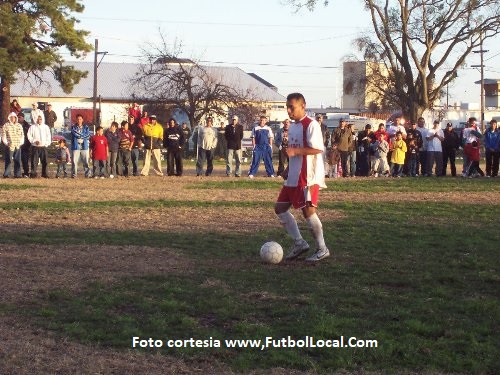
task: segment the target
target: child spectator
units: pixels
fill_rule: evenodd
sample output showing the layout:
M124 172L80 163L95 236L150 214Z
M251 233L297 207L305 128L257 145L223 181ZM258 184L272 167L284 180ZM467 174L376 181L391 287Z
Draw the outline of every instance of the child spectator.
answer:
M414 138L413 138L409 140L407 155L408 159L408 174L413 177L417 177L417 171L418 159L419 149Z
M484 173L481 169L479 165L480 157L480 146L478 141L474 141L471 143L467 143L464 148L464 152L468 158L469 162L468 173L469 178L477 177L477 174L484 178Z
M328 153L329 174L328 175L329 178L337 178L338 176L338 165L340 161L340 153L337 147L337 144L333 144L331 148Z
M57 165L57 169L56 176L54 177L58 178L60 177L61 169L63 173L63 177L66 178L67 176L66 164L71 163L70 151L69 150L66 145L66 141L64 139L60 139L58 143L58 147L56 148L55 161Z
M407 152L407 147L405 142L403 138L402 132L398 131L396 133L395 139L392 143L392 153L391 157L392 169L392 177L401 177L402 175L405 158L406 150Z
M384 136L380 136L377 141L373 143L373 147L375 151L375 159L372 172L375 177L379 177L379 170L384 176L389 177L390 173L389 172L389 168L387 160L387 154L389 150L389 145Z
M108 152L108 145L107 138L103 134L103 126L98 126L96 130L96 135L93 136L90 141L90 156L93 161L93 172L94 178L105 178L105 166L107 158ZM97 167L99 167L99 175L96 174Z

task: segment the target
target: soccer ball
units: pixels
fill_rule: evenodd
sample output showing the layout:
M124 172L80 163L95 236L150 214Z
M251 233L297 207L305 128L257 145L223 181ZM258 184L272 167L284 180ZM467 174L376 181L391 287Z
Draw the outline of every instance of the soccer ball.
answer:
M283 255L283 250L280 244L274 241L270 241L265 243L260 250L260 256L263 261L267 263L276 264L282 261Z

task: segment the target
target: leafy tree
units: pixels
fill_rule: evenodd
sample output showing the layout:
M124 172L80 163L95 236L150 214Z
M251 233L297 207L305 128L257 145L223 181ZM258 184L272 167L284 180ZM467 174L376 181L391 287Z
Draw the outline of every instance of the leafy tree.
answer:
M14 80L18 72L27 72L41 82L40 71L51 70L65 92L69 93L80 79L86 76L87 72L78 71L71 66L63 65L63 59L61 55L61 47L66 48L72 56L79 57L83 54L92 50L92 46L84 41L89 32L76 29L77 20L72 14L83 12L84 6L77 0L0 0L0 69L1 87L0 94L2 106L2 120L6 118L6 114L9 110L10 94L10 85Z
M370 86L378 93L382 102L396 104L412 120L416 120L425 110L433 107L434 103L440 99L445 87L456 78L458 69L464 64L467 57L474 50L481 48L481 41L496 36L500 30L500 0L363 0L366 10L370 12L373 30L369 35L362 36L355 40L355 44L363 54L365 60L382 63L380 69L375 70L369 78ZM292 5L313 8L319 0L289 0Z
M253 107L257 99L252 90L243 91L239 90L222 76L216 76L209 69L192 60L178 57L182 55L182 46L176 43L173 48L169 48L164 36L160 34L161 42L158 46L149 46L143 49L144 62L140 65L139 70L130 81L131 89L135 98L143 102L160 103L167 107L180 109L186 113L192 127L196 126L204 117L217 115L225 116L229 110L247 112L248 107Z

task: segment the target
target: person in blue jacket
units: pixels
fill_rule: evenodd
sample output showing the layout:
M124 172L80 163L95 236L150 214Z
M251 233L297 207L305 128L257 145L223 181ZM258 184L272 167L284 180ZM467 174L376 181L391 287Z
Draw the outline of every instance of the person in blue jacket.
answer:
M266 116L261 116L260 119L259 124L252 129L252 134L253 156L251 166L248 175L249 178L254 178L258 170L261 160L263 160L268 177L275 177L274 167L272 161L272 155L273 133L271 128L266 124L267 120Z
M76 117L77 123L71 127L71 145L72 155L71 159L72 167L72 178L77 178L77 166L80 159L82 160L83 167L84 169L85 177L90 178L91 176L91 172L89 166L89 141L91 134L88 126L83 123L83 117L80 113Z
M499 169L500 143L500 131L497 126L497 121L494 119L490 121L490 128L486 132L484 136L484 141L486 164L486 177L497 177Z

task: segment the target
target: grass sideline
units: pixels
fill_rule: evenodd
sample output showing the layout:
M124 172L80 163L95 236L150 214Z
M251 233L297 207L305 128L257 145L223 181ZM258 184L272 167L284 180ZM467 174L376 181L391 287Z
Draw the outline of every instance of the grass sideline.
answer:
M475 374L500 373L497 359L498 323L500 317L498 245L500 238L496 220L500 207L498 201L491 204L416 201L408 202L329 202L324 199L320 207L342 211L342 220L334 222L324 221L325 237L335 257L313 266L298 262L284 262L275 266L261 264L257 256L260 244L274 238L284 245L289 243L280 228L265 229L249 238L247 233L220 234L215 231L188 233L117 230L107 231L28 229L2 234L0 245L19 244L45 244L62 246L68 242L96 245L139 245L166 249L194 261L193 269L183 275L147 274L135 277L124 277L113 283L92 282L76 293L59 288L19 306L0 304L0 316L18 314L31 324L75 342L122 351L129 350L132 336L161 338L235 338L262 339L267 336L299 338L306 335L322 338L337 338L341 335L380 340L377 349L271 349L262 351L250 349L194 349L158 350L194 363L213 357L239 372L268 370L276 367L325 373L340 371L395 373L460 373ZM200 200L182 202L137 200L129 202L127 207L212 207L213 203ZM467 191L472 195L486 191L498 191L498 187L487 180L466 180ZM235 207L251 212L256 208L272 210L272 202L255 205L250 201L223 202L223 209ZM433 184L423 179L411 183L410 192L431 191ZM361 191L366 188L365 181L351 181L338 185ZM262 180L256 190L277 188L275 181ZM28 209L50 210L53 202L42 202ZM18 201L0 204L3 210L14 209ZM81 203L84 209L96 209L98 202ZM215 187L219 182L203 182L192 185ZM119 206L119 201L109 201L104 207ZM144 354L157 353L157 349L148 349ZM392 191L393 185L386 185L386 190ZM68 211L78 209L69 204Z

